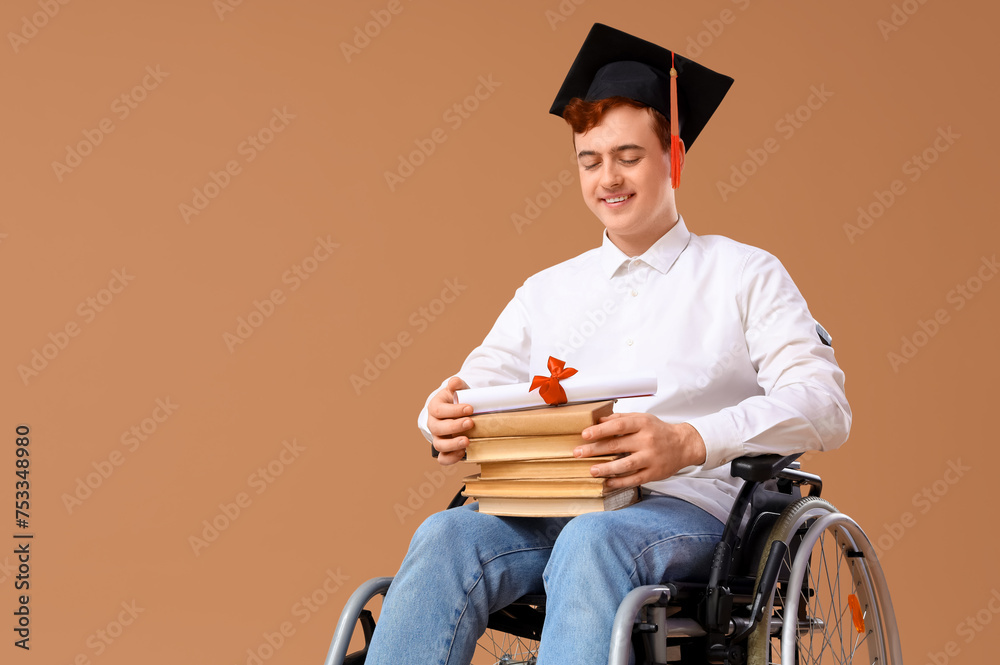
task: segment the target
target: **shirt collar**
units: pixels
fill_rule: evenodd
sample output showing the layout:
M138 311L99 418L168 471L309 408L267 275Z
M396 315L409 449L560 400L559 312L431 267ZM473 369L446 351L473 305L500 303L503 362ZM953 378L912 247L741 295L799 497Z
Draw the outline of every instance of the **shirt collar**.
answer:
M692 235L686 226L683 218L679 215L677 223L638 258L660 272L665 274L688 245ZM612 278L621 266L633 258L628 256L617 247L610 239L606 230L603 235L603 241L600 250L600 262L603 273L608 279Z

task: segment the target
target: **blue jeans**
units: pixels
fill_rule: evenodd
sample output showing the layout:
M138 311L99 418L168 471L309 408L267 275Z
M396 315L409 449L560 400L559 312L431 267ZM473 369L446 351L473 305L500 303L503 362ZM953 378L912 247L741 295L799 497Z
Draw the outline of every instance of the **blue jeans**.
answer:
M485 515L475 511L476 503L431 515L416 531L407 554L385 598L366 662L370 665L468 665L487 623L488 615L526 594L546 592L546 614L537 664L606 665L614 616L623 597L635 587L671 580L707 579L714 544L718 542L724 526L714 517L694 505L673 497L644 496L642 501L619 511L591 513L572 518L514 518Z

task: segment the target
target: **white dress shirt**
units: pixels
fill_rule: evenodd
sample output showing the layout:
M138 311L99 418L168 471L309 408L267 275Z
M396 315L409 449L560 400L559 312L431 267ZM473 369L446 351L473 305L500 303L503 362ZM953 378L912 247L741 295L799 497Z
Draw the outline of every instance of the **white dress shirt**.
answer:
M788 453L836 448L847 439L852 415L844 392L844 376L830 348L822 344L803 297L779 261L765 251L719 236L692 235L682 219L641 256L629 258L604 235L603 245L531 276L516 292L481 345L470 354L457 374L472 388L530 381L534 375L548 376L547 361L553 355L580 372L597 374L629 370L652 371L659 379L655 396L618 400L615 412L647 412L671 423L689 422L702 435L708 452L704 465L685 468L671 478L643 485L648 490L685 499L725 522L741 482L730 476L727 462L744 454ZM417 422L429 441L426 403Z

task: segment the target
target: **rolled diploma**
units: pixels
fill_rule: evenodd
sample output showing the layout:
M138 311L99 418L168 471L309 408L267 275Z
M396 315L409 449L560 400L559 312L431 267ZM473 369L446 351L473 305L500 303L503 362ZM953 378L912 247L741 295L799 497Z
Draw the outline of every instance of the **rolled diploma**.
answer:
M585 402L612 399L653 395L657 389L657 378L652 375L632 373L589 375L579 373L560 382L566 393L568 403ZM525 383L466 389L456 391L457 403L472 405L475 413L547 406L537 389L529 392L530 383Z

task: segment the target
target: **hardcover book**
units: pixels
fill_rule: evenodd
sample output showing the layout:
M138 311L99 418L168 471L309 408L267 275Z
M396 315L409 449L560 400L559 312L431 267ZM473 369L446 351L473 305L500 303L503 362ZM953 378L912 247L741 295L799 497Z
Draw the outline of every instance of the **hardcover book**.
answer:
M634 503L638 497L637 488L627 488L612 492L603 496L591 497L483 497L479 499L479 511L486 514L509 516L534 517L544 516L557 517L570 517L592 512L618 510Z
M483 438L546 435L579 434L586 428L599 422L600 418L610 415L613 411L614 400L529 409L498 412L470 416L474 424L472 429L462 433L472 438Z

